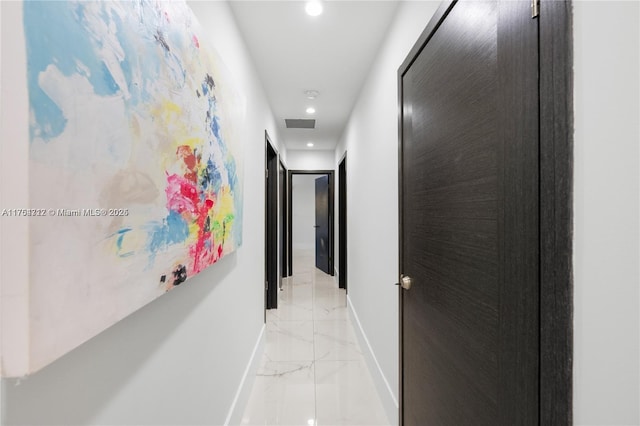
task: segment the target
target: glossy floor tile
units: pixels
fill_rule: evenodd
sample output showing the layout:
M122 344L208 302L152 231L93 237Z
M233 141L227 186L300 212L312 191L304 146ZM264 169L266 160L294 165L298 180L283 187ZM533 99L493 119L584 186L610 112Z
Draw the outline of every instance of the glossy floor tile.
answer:
M364 360L354 360L352 361L317 361L315 365L316 419L316 425L388 425L387 420L368 370ZM377 404L372 402L377 400Z
M374 425L385 425L389 424L368 369L347 311L346 292L338 288L334 278L315 268L313 252L297 251L294 255L294 275L284 280L283 287L279 294L278 309L267 311L265 352L262 357L253 388L242 419L242 425L297 425L301 426Z

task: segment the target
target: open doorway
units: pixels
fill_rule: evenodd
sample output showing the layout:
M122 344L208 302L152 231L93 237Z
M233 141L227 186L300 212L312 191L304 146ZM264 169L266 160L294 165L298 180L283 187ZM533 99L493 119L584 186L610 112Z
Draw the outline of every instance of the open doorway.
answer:
M332 276L334 276L334 170L289 170L288 175L288 198L289 202L287 208L288 233L287 238L288 275L293 275L293 252L295 248L312 252L315 258L315 263L317 268Z

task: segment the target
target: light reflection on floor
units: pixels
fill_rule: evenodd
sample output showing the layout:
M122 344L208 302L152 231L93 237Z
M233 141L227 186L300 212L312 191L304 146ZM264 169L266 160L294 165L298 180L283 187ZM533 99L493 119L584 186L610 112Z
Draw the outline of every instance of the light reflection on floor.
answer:
M283 288L279 295L278 309L267 311L266 346L249 400L242 419L242 425L323 425L389 425L388 421L364 359L348 314L345 291L338 288L334 278L315 268L313 253L299 251L294 254L294 275L284 281Z

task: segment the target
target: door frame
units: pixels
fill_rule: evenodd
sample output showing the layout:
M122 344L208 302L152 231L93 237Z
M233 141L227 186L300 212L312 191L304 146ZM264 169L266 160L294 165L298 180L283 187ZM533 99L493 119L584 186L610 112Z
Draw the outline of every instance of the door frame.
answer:
M573 424L573 364L573 267L572 263L573 247L573 99L572 1L540 0L539 29L539 89L540 105L539 128L539 171L540 179L539 196L540 258L539 317L540 323L539 386L539 424L547 426L560 426ZM403 92L402 77L412 64L457 0L445 0L439 7L398 70L398 110L399 188L398 211L402 212L402 139L402 120ZM403 425L403 335L402 324L403 306L401 293L403 289L399 286L399 424ZM403 232L402 215L399 213L399 244L398 271L402 271L402 239Z
M287 241L288 227L288 218L287 214L288 196L287 186L288 188L287 173L288 169L280 156L279 166L280 168L278 176L279 184L279 192L280 202L279 206L280 210L279 217L282 221L282 225L279 236L281 244L279 253L280 259L279 258L280 279L289 277L287 267L288 257L287 253L288 249ZM284 171L281 177L280 171Z
M288 198L287 209L287 223L288 227L287 244L287 266L288 276L293 275L293 271L292 226L292 204L293 206L292 180L294 175L328 175L329 186L329 268L333 277L335 273L334 264L334 242L335 238L334 234L335 230L334 215L334 180L334 170L288 170L287 181Z
M343 288L348 292L347 267L348 269L347 258L347 211L348 207L347 198L347 152L345 152L338 164L338 245L339 249L338 256L338 280L339 288Z
M277 179L279 172L279 155L271 140L267 131L265 129L265 267L264 274L265 296L265 323L266 321L266 309L276 309L278 300L278 241L278 184ZM270 285L272 279L275 285ZM274 160L272 164L270 158Z

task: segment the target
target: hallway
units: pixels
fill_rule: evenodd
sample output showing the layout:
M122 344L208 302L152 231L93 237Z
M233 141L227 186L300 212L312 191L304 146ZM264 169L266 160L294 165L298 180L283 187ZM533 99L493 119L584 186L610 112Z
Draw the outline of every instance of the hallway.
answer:
M28 426L445 425L640 426L640 1L391 1L266 0L30 1L0 1L0 345L0 426ZM276 239L292 240L293 176L332 172L331 261L349 290L339 289L337 278L316 270L313 251L295 253L292 278L267 280L265 257L282 258ZM279 308L265 312L265 287L271 290ZM511 91L528 86L526 97Z
M338 288L334 278L315 268L313 251L300 251L294 252L294 275L284 280L283 288L279 296L278 310L267 311L266 336L266 346L248 403L242 419L242 425L385 425L389 424L366 364L349 315L345 291Z

